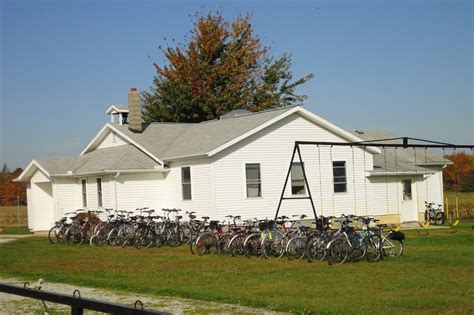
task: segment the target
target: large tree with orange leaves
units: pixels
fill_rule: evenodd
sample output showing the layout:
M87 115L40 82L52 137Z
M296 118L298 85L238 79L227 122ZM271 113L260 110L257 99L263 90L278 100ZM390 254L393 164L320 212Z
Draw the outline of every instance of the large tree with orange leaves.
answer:
M295 94L295 87L313 78L311 74L295 81L290 71L291 57L285 54L280 58L274 58L269 55L269 49L261 45L259 37L255 35L249 16L239 17L231 22L226 21L219 13L198 17L189 41L176 47L161 48L169 64L162 66L153 63L157 72L149 92L142 92L145 121L199 122L216 118L234 109L246 109L252 111L257 111L291 105L300 105L307 96Z
M456 191L474 191L474 186L473 182L474 176L474 155L469 155L463 152L459 152L459 153L451 155L445 157L450 160L452 164L446 167L443 172L444 178L444 183L445 187L449 190Z

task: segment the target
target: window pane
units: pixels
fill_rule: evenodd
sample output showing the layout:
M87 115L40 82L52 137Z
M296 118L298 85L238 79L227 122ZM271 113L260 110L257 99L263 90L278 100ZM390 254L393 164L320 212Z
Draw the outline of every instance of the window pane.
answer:
M346 184L334 184L334 192L346 192Z
M292 194L295 195L303 195L306 193L305 189L305 185L303 171L302 164L300 163L293 163L292 167L291 168L291 186Z
M181 168L182 186L182 194L183 200L190 200L192 199L191 188L191 176L190 167L183 167Z
M411 200L412 198L411 181L412 180L404 180L402 181L403 185L403 190L404 200Z
M186 183L188 183L192 180L191 179L190 167L183 167L182 169L181 167L182 175L182 181Z
M334 177L339 176L346 176L346 173L345 168L336 168L336 167L333 169L333 173Z
M246 164L246 173L247 181L256 181L260 180L260 165L258 164Z
M82 203L83 207L87 207L87 197L86 184L87 184L86 180L81 180L82 188Z
M101 207L103 206L102 197L102 185L101 178L97 178L97 194L98 202L98 206Z
M346 183L346 178L345 176L343 177L334 177L334 183Z
M347 190L347 181L346 172L345 161L333 161L333 175L334 191L335 193L342 192L346 192Z
M260 184L247 184L247 197L260 197L261 195L261 193Z
M292 165L291 172L291 176L292 180L300 179L304 179L302 166L301 165L300 163L295 163Z
M247 197L260 197L261 195L261 191L260 164L256 163L252 164L246 164L246 183Z

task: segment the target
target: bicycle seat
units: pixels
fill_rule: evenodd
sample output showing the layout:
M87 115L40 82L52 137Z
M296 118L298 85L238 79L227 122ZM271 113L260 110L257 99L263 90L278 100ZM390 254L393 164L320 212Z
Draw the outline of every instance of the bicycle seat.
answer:
M176 216L177 219L182 219L182 216Z
M377 224L376 226L380 228L384 228L388 226L387 224Z
M201 218L207 220L211 217L206 216L204 216Z

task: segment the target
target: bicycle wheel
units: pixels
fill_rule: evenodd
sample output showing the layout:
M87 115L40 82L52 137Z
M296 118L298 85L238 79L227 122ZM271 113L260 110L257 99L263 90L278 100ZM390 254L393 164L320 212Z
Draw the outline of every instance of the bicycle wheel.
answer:
M48 234L48 238L51 244L54 244L59 242L57 235L57 230L61 229L60 228L59 226L55 225L49 230Z
M383 242L383 252L384 256L394 257L398 257L402 255L403 251L403 241L385 238Z
M287 256L289 260L298 260L304 257L305 251L306 237L301 236L297 236L290 239L287 244L285 251Z
M337 264L343 264L347 259L351 251L351 247L345 237L338 237L329 242L326 249L327 252L326 255L327 260L330 265Z
M247 258L249 258L252 256L261 256L262 254L262 248L261 244L262 240L260 231L255 233L253 233L246 237L245 241L244 242L244 251Z
M282 257L285 251L286 245L286 240L284 236L278 231L271 231L265 235L262 241L262 248L263 256L268 259L277 258Z
M219 255L229 255L231 254L230 252L229 245L231 238L232 240L232 235L223 235L218 241L218 251Z
M320 261L324 260L326 256L326 242L324 237L320 235L316 234L311 236L310 236L307 241L305 247L305 253L307 258L309 262Z
M83 243L84 239L84 235L80 226L76 225L73 225L67 229L65 235L65 239L67 244L70 245L80 245Z
M119 244L117 242L119 227L114 227L116 228L111 229L108 234L107 237L107 241L111 246L115 246Z
M229 242L229 246L228 244L230 254L233 256L243 255L245 252L244 243L247 235L241 234L234 236Z
M366 257L369 262L375 262L380 260L382 256L381 253L381 241L379 236L377 235L371 235L364 241L366 241L365 246L366 244Z
M198 255L200 256L205 254L210 255L214 254L217 250L217 244L218 242L216 236L215 236L211 233L205 233L200 236L196 241L196 250Z
M188 245L190 242L192 238L192 230L188 227L190 226L183 225L185 226L180 226L179 233L180 241L182 245Z

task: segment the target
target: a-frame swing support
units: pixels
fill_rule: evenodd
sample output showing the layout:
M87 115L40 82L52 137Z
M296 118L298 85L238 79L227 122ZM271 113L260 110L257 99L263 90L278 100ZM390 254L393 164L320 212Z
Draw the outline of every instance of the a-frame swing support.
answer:
M332 147L335 146L364 147L362 148L370 147L393 148L422 148L426 149L431 148L448 149L446 148L457 149L467 149L474 150L474 144L468 145L459 145L434 141L408 137L398 137L400 138L381 139L357 142L332 142L310 141L297 141L295 142L292 155L278 205L275 215L275 220L278 216L283 200L302 200L309 199L311 205L315 220L317 219L317 214L306 174L305 166L302 159L300 147L305 145L324 146L328 146ZM285 197L285 192L291 173L292 166L297 152L298 158L303 174L305 187L307 190L307 196L303 197ZM402 143L380 143L384 141L392 141L401 139ZM410 143L410 140L421 142L425 142L425 144L417 143Z

